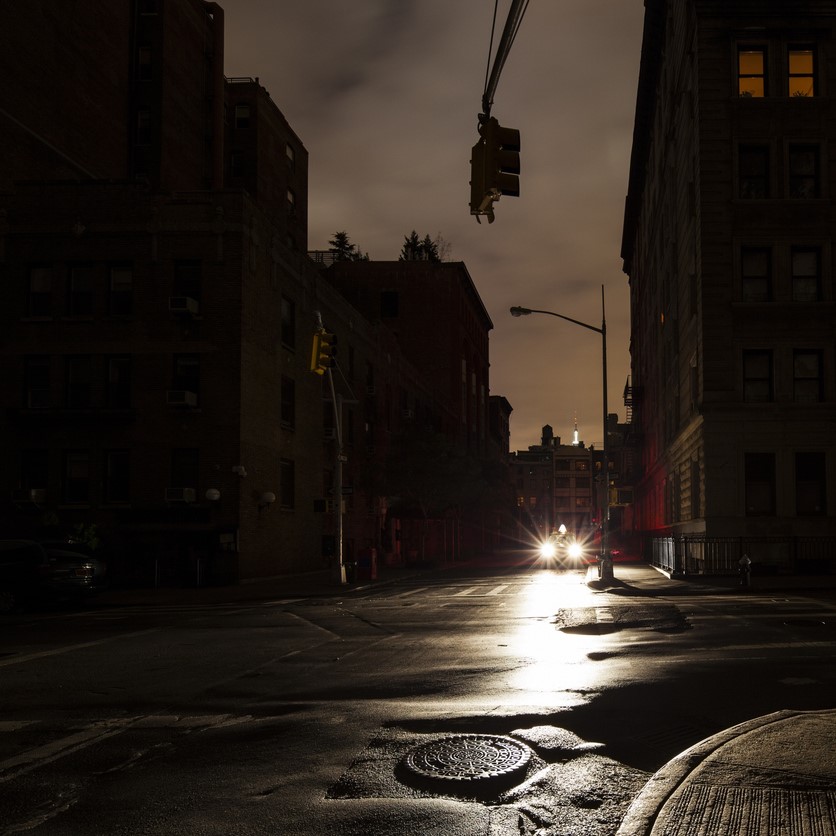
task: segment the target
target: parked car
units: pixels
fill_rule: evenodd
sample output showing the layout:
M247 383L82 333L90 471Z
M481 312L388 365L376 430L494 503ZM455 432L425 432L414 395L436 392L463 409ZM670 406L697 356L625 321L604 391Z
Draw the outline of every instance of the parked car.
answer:
M47 577L50 571L49 559L44 548L38 543L28 540L0 540L0 613L15 611L38 599L43 593Z
M0 612L10 612L30 606L38 602L81 599L95 594L106 586L106 564L83 544L60 540L39 542L28 540L0 540Z
M85 544L71 541L44 541L39 544L45 549L49 567L45 579L46 593L52 597L67 598L76 598L94 595L107 586L107 567L105 561L100 558Z

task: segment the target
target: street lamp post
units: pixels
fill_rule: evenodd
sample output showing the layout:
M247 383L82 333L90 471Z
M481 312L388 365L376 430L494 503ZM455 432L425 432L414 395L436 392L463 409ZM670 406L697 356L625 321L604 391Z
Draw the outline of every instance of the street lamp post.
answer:
M609 462L608 437L607 358L606 329L604 288L602 284L602 323L600 328L552 311L533 309L515 306L510 308L511 315L517 317L534 313L545 314L559 318L600 334L602 338L602 371L603 393L603 464L604 498L602 512L602 524L601 553L599 561L599 578L604 579L612 579L613 575L612 561L609 551Z

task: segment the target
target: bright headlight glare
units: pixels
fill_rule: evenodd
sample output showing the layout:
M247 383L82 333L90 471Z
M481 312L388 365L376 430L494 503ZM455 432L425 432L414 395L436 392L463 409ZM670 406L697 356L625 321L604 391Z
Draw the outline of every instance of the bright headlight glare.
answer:
M555 556L556 550L554 544L550 542L546 542L540 545L540 553L542 557L547 558L551 558Z
M568 547L568 557L575 559L582 557L583 552L582 546L576 542L572 542Z

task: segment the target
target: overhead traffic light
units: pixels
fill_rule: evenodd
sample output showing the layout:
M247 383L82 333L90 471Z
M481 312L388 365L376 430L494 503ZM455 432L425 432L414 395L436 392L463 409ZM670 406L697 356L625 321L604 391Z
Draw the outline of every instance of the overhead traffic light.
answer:
M324 330L324 328L314 332L310 368L311 371L321 375L328 369L332 368L335 365L336 345L337 340L335 335Z
M490 223L494 220L493 205L502 195L519 196L520 150L520 133L517 129L504 128L492 117L482 121L479 128L480 139L472 149L471 166L471 199L470 204L471 214L476 215L478 221L480 215L487 215Z

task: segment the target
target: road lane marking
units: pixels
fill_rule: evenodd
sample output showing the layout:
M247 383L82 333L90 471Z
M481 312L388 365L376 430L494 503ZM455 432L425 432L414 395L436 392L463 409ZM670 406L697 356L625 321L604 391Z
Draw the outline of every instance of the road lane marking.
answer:
M471 587L462 590L456 593L455 593L454 597L460 597L467 596L476 591L477 587Z
M0 667L5 667L38 659L61 655L83 649L134 637L159 632L163 628L152 628L96 640L67 646L46 651L41 651L0 660Z
M504 590L508 588L509 584L505 584L496 587L486 594L491 596L500 594Z

